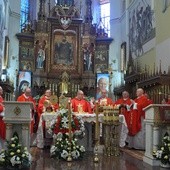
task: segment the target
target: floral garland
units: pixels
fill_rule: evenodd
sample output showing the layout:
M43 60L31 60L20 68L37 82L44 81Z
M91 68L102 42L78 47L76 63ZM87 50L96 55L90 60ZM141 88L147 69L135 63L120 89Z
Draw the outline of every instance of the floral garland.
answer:
M165 134L162 140L162 145L157 149L159 150L153 151L153 156L157 159L161 161L161 163L167 165L165 164L170 164L170 137L167 132L166 134L165 132Z
M77 138L75 137L83 137L85 133L84 132L85 130L84 123L81 117L76 115L72 114L71 121L71 139L70 141L69 134L69 129L68 114L68 110L66 109L61 109L58 113L57 119L52 122L51 125L50 132L54 134L53 136L54 142L54 143L51 147L50 151L51 157L57 157L57 158L66 160L68 157L69 153L71 153L71 157L75 160L83 158L84 152L85 154L85 150L84 146L79 146L77 143Z
M28 152L27 147L22 147L20 143L19 145L19 140L18 135L19 134L15 133L14 134L10 141L7 141L7 150L2 150L0 153L0 165L1 167L10 168L10 167L19 169L22 168L26 168L30 167L31 163L31 158L32 160L31 154Z

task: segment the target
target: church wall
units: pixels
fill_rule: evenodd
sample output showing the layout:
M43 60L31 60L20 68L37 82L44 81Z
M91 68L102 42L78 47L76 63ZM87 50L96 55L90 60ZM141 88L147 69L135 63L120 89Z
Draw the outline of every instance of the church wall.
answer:
M163 10L163 2L162 2L158 0L156 0L155 3L156 19L156 40L157 44L161 43L169 37L170 37L170 33L169 29L170 23L170 6L166 8L165 12L161 11Z
M19 44L18 40L16 36L16 33L20 32L20 0L14 0L16 1L10 0L9 3L9 11L8 16L9 14L8 29L8 34L10 42L9 45L9 56L8 71L7 75L8 75L11 82L14 83L14 87L16 87L16 79L17 74L16 69L18 70L19 62L18 60L19 54L18 55L19 49Z
M156 54L155 49L151 49L151 50L147 52L142 56L138 58L138 63L140 66L140 74L144 73L147 69L147 71L151 76L151 72L152 74L154 69L154 64L156 64L155 62L155 58ZM155 68L156 70L156 67Z
M158 0L156 0L155 8L156 14L156 63L158 66L161 60L162 70L163 71L168 71L168 67L170 66L170 62L169 58L170 54L170 33L169 29L170 23L169 17L170 18L170 5L168 1L167 2L167 6L162 2Z
M126 15L125 11L121 16L122 9L122 5L121 2L123 1L116 1L112 2L112 1L110 2L111 6L110 5L111 12L111 23L110 21L111 27L111 37L113 38L113 42L110 44L109 59L109 63L112 64L113 74L112 85L113 85L112 89L114 90L114 87L120 86L123 82L124 84L122 72L121 74L120 69L120 48L122 43L127 42L126 19Z

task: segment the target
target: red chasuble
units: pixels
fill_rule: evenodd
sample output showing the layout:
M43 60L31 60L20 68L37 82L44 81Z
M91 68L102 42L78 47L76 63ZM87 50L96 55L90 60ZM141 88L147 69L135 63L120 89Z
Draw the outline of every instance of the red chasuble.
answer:
M104 105L114 105L114 103L112 99L107 97L103 98L99 98L98 100L99 104ZM105 103L106 104L103 104L101 103ZM105 102L106 100L106 103Z
M5 139L6 137L6 126L3 120L3 110L4 112L3 101L4 101L2 97L0 95L0 138Z
M137 109L135 109L131 110L129 118L127 121L127 122L129 129L129 135L133 136L137 134L141 129L141 117L144 117L145 119L145 111L144 113L143 108L146 108L144 107L148 106L148 101L147 97L143 95L144 96L139 97L134 100L135 102L136 104L137 102Z
M44 106L44 102L47 100L50 100L45 96L43 96L39 101L38 107L38 111L39 119L43 111ZM50 105L53 107L54 111L57 111L59 108L59 106L57 102L55 105Z
M122 114L126 117L125 118L127 124L128 130L130 128L130 124L128 123L130 123L131 109L132 103L130 98L126 99L120 98L122 99L118 99L115 103L115 105L119 105L120 107L120 114Z
M92 110L90 106L90 103L83 99L79 99L75 97L75 99L74 97L71 101L71 104L73 112L79 112L80 111L79 108L81 108L83 112L93 113L92 112Z

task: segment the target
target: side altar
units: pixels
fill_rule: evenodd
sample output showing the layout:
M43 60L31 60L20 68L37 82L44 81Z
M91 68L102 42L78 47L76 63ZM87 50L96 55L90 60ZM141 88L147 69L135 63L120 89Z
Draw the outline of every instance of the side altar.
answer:
M153 151L156 151L161 143L161 140L166 132L170 135L170 105L164 104L151 104L144 109L145 111L145 117L146 139L146 144L145 149L146 147L145 154L143 160L144 162L153 166L158 166L160 165L160 161L155 159L153 156Z
M6 124L6 139L9 140L10 140L14 132L17 132L19 136L19 138L23 146L26 146L28 149L29 151L30 145L30 124L32 119L31 112L33 108L33 106L32 102L15 102L11 101L9 102L4 102L5 108L5 112L4 121Z

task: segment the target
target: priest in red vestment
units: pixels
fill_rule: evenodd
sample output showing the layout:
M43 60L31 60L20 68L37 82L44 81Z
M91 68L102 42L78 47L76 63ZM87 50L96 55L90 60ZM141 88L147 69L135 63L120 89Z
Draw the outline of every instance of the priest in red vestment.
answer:
M122 98L121 98L116 101L115 102L115 106L118 106L120 110L120 114L122 114L126 117L125 118L127 124L128 130L130 126L130 117L131 113L130 115L131 111L132 101L129 97L129 93L127 91L123 91L122 94Z
M51 94L51 90L49 89L48 88L45 92L44 96L40 98L38 105L38 111L39 119L42 113L47 111L48 110L55 111L56 112L59 108L59 107L58 103L52 104L50 100L50 98L52 95ZM48 106L47 107L45 106L47 103Z
M34 107L32 111L32 115L31 128L31 134L33 132L34 122L35 124L34 115L36 112L36 103L32 96L31 95L31 90L28 86L25 90L25 92L17 98L17 101L20 102L32 102L33 103L33 107Z
M82 90L78 90L77 95L75 98L71 99L71 104L72 110L73 112L84 113L84 112L88 113L92 113L92 110L90 104L87 100L84 99L84 92Z
M145 149L145 130L144 121L143 121L145 118L145 113L143 109L147 106L148 106L148 99L144 94L144 92L142 88L138 88L136 92L137 97L133 102L132 100L133 106L133 107L130 114L129 127L128 144L129 142L128 146L137 149Z
M152 98L151 100L150 97L147 93L143 94L146 96L148 101L148 105L153 104Z
M105 90L101 92L101 96L98 100L99 105L103 106L106 105L104 106L108 105L112 105L110 106L114 105L114 102L111 98L107 97L107 91Z
M1 86L0 87L0 140L3 139L1 140L5 140L6 136L6 126L3 120L4 113L5 107L4 109L3 101L4 101L2 96L3 92L3 90Z

